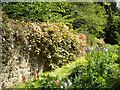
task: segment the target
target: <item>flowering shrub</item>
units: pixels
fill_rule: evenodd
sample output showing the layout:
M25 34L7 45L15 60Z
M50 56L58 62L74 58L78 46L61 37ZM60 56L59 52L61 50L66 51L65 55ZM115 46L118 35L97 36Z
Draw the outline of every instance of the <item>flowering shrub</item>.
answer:
M10 20L4 16L3 17L3 34L3 50L4 54L3 57L4 61L8 62L10 57L11 58L12 57L10 53L13 51L17 50L20 55L22 56L26 56L26 58L28 58L30 63L32 64L36 62L36 64L35 66L39 65L41 62L44 62L46 66L50 67L50 69L52 69L56 67L57 64L58 66L68 62L74 58L77 54L80 48L80 43L79 38L77 34L73 34L71 31L65 24L61 23L44 23L46 22L39 24L40 23L26 22L19 22L11 20ZM9 49L11 50L8 50Z
M69 60L73 60L74 56L77 55L78 51L79 51L80 47L79 37L76 35L70 32L69 28L65 25L62 23L51 23L53 24L47 23L43 23L35 26L40 29L35 30L33 29L30 33L29 37L29 41L31 40L30 44L32 49L30 51L34 52L34 56L35 55L37 56L39 60L42 59L41 61L44 61L50 64L53 69L55 65L58 65L63 64L69 61ZM34 26L33 22L32 25Z
M117 48L114 47L116 46L106 45L105 44L104 48L99 48L96 50L88 51L90 52L86 54L86 59L88 60L88 64L86 65L81 65L75 68L69 77L72 81L73 85L70 87L85 88L112 88L119 87L119 86L118 82L119 84L120 73L119 64L116 63L118 56L116 52Z
M71 73L66 77L61 79L58 76L58 78L51 76L49 76L49 74L43 78L40 77L38 81L34 83L35 82L30 82L27 84L26 85L27 88L30 88L32 83L32 87L47 88L62 88L66 89L73 88L118 88L120 84L119 82L120 74L119 64L117 63L116 62L118 57L117 53L116 55L117 50L116 46L106 45L104 46L99 48L98 47L96 52L96 49L91 50L90 52L86 54L86 59L88 62L84 64L80 64L74 67ZM110 51L111 49L112 51L112 52Z

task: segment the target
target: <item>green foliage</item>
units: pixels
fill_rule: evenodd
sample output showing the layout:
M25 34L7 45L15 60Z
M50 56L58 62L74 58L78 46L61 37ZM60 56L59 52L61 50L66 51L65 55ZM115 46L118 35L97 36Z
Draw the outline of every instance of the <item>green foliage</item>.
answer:
M73 67L71 71L67 76L63 78L59 78L59 75L57 76L53 76L52 74L48 74L45 76L39 78L39 80L34 83L34 81L27 84L26 85L27 88L31 88L30 84L34 85L32 86L38 88L53 88L51 89L58 88L62 88L66 89L73 88L100 88L98 89L107 88L119 88L120 82L119 84L120 72L119 64L116 63L117 59L118 59L117 50L117 46L106 45L100 48L96 51L97 50L94 50L86 54L86 59L84 64L80 63L75 65L75 67ZM55 82L57 80L58 80L58 84L56 87ZM64 68L63 66L61 69ZM61 72L60 70L59 74L60 72Z
M71 72L75 67L81 64L82 65L86 64L87 62L85 59L85 57L79 57L75 58L75 61L72 61L72 62L68 64L63 66L60 68L55 69L54 71L42 73L44 74L39 76L45 76L49 74L50 76L55 77L59 77L59 79L66 78Z
M119 46L120 42L120 29L119 31L120 25L120 16L113 14L114 15L109 15L109 19L105 30L106 35L105 33L105 39L106 43L114 44L118 44Z
M80 3L76 4L78 5L77 11L77 15L76 18L72 24L73 24L74 28L81 32L87 33L86 32L94 35L98 37L102 35L103 34L105 33L101 30L103 30L105 26L104 26L106 22L105 10L104 7L103 7L96 3L92 3L88 2L90 3Z
M39 81L35 81L29 82L26 84L26 88L51 88L52 85L52 88L57 88L55 84L55 80L57 80L57 79L48 75L46 77L45 76L43 80L43 78L38 80Z
M59 2L61 3L55 2L33 2L27 3L23 2L25 3L19 2L20 3L16 2L15 2L13 3L3 3L3 11L5 11L9 17L10 18L21 20L31 20L44 22L47 21L65 21L65 18L67 18L71 16L71 14L70 16L71 12L74 14L73 9L74 5L73 7L72 4L68 2Z
M74 59L76 60L74 61L73 61L70 63L61 67L62 68L58 68L50 72L51 71L47 72L43 73L44 74L39 75L39 79L40 80L36 81L33 80L26 83L26 88L53 88L51 89L56 88L54 89L59 88L65 87L63 88L68 88L67 84L71 82L67 81L67 78L70 73L71 73L74 68L80 65L84 65L87 64L87 60L86 62L85 57L78 57ZM55 82L57 80L58 80L58 84L56 87Z
M118 43L116 44L120 45L120 16L116 15L117 16L113 16L113 20L115 20L113 22L115 27L114 29L115 35L116 33L116 37L115 40L116 38Z
M116 5L116 2L111 2L111 4L108 8L108 6L104 7L106 8L107 19L106 28L104 29L105 35L105 42L111 44L118 44L119 46L120 42L120 28L119 30L120 26L120 18L119 11Z
M87 37L87 47L97 47L98 45L97 46L98 40L94 35L90 34L88 34Z
M104 26L106 22L106 19L104 7L99 5L99 4L91 2L88 3L84 2L34 2L28 3L14 2L12 2L7 3L3 3L3 11L11 18L19 20L30 20L43 22L47 21L54 22L61 22L61 21L68 24L70 26L72 23L73 28L80 32L87 32L99 37L100 36L105 33L102 31L104 28Z
M74 69L70 76L73 81L73 87L84 88L112 88L119 87L118 82L119 82L120 72L119 74L120 69L119 68L119 64L116 63L118 57L119 56L115 53L117 48L115 50L115 47L109 45L108 44L106 48L103 49L102 47L101 50L97 51L94 50L89 53L86 56L87 61L88 59L88 64L86 65L79 66Z
M120 46L118 46L117 49L118 58L117 63L119 63L120 65Z
M35 62L38 64L42 63L40 62L45 62L46 67L50 67L50 69L52 69L56 67L56 65L60 66L63 64L67 63L73 59L77 54L80 48L80 43L79 38L77 34L73 34L71 31L65 24L61 23L44 23L38 24L40 23L24 22L16 22L8 19L8 21L4 19L6 19L6 17L3 17L4 20L3 25L4 25L3 30L4 31L3 38L3 53L4 51L3 60L5 61L10 59L7 58L11 58L14 57L10 55L14 54L12 52L16 53L15 49L21 55L26 56L26 58L28 58L31 64L34 62ZM9 49L10 47L10 51Z

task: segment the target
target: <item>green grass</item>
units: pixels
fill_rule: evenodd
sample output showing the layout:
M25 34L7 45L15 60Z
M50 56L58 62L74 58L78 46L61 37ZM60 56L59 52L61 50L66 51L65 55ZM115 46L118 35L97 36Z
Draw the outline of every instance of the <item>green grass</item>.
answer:
M53 71L50 73L49 74L50 76L57 77L62 78L60 79L64 78L70 74L72 70L73 69L80 64L84 64L88 61L85 60L85 57L78 57L75 59L76 60L70 63L65 66L62 66L62 68L58 68Z
M82 65L86 64L87 63L87 59L86 61L85 57L78 57L74 59L76 60L74 61L73 61L70 63L61 67L62 68L56 68L55 70L47 72L42 73L44 74L39 75L39 79L45 78L43 77L48 75L48 74L53 77L58 77L60 79L67 77L75 67L81 64ZM24 88L25 87L25 83L22 83L18 85L17 84L16 88ZM33 82L32 78L31 80L27 81L29 82ZM36 80L36 82L37 82L37 81ZM34 83L35 85L35 82Z
M25 88L25 83L20 83L17 85L16 86L15 88Z

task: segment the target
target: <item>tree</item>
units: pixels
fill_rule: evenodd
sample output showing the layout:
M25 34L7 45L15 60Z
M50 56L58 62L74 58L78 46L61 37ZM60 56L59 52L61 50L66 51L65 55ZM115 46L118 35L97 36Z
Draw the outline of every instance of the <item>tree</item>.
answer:
M8 2L10 3L3 3L3 10L9 17L10 18L21 20L25 20L28 21L28 20L44 22L48 21L51 22L63 22L67 24L72 27L79 32L87 32L92 34L98 37L105 32L102 31L106 22L105 10L104 7L96 3L90 2L89 3L83 2L40 2L38 3L34 2L26 3L16 2L12 3Z
M120 40L119 36L120 38L120 30L119 32L120 24L120 20L119 11L117 7L116 6L116 2L111 2L110 4L112 5L104 7L107 8L106 14L108 15L106 27L104 30L105 32L105 42L107 43L114 44L118 44L119 46L120 42L119 43Z

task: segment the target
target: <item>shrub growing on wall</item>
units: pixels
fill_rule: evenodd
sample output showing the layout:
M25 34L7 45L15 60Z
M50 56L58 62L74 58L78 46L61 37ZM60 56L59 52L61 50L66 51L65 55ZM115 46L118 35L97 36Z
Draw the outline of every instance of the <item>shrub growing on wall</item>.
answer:
M9 57L11 58L11 54L7 51L10 47L10 52L14 51L16 49L18 50L20 54L27 57L31 63L32 64L36 62L37 64L35 65L36 67L38 63L38 68L40 66L39 64L43 62L45 62L46 67L47 66L50 66L51 68L55 68L56 65L61 65L68 62L74 58L77 54L80 48L80 43L79 38L77 34L73 34L71 31L65 24L61 23L46 23L44 22L40 24L39 23L27 22L19 22L7 19L5 21L6 17L3 17L3 26L4 24L3 31L3 53L4 51L3 59L4 61L8 61L9 60L8 56ZM13 49L11 49L12 47ZM13 47L14 45L14 48Z
M54 68L56 64L57 65L61 65L71 60L73 60L73 57L79 52L80 46L80 42L78 36L78 35L72 33L66 25L62 23L45 23L37 24L31 23L32 26L33 24L33 28L37 28L36 30L32 29L30 32L28 41L29 40L30 42L28 43L32 46L30 47L32 52L34 52L34 55L38 57L36 58L42 61L45 61L47 65L48 62L50 66L51 64L51 68Z

